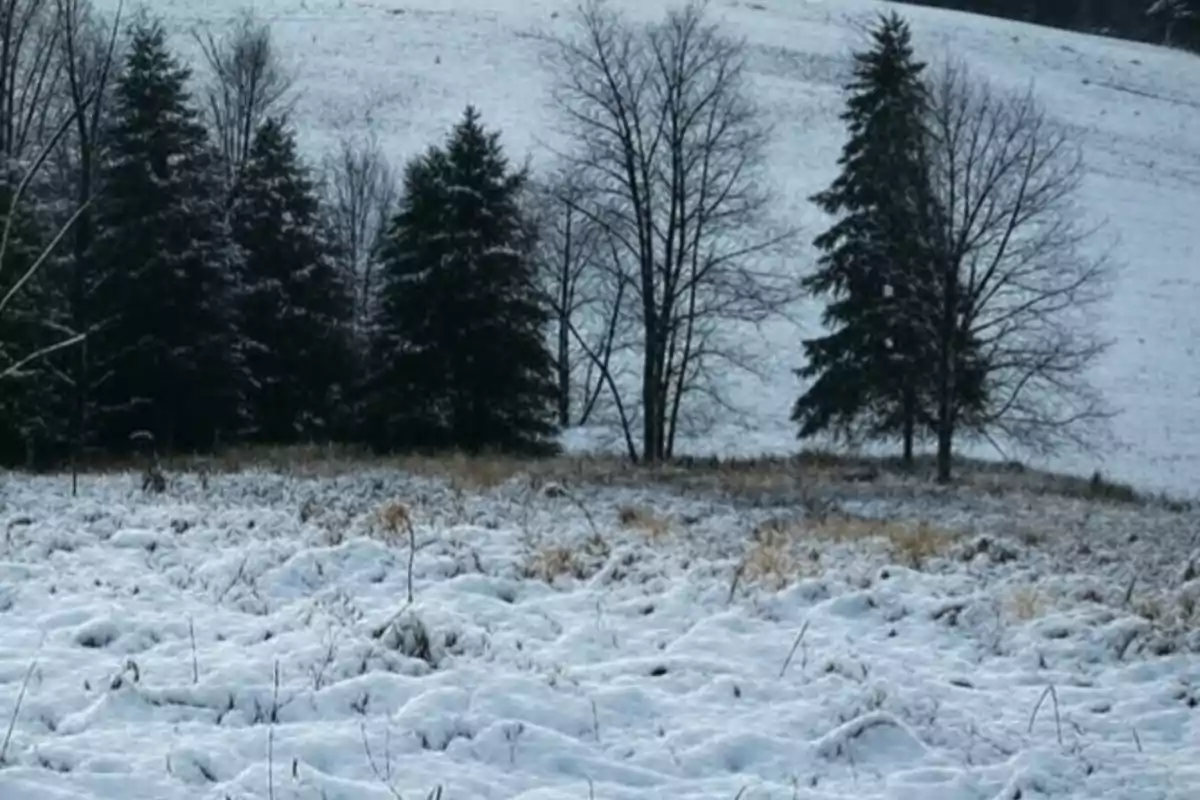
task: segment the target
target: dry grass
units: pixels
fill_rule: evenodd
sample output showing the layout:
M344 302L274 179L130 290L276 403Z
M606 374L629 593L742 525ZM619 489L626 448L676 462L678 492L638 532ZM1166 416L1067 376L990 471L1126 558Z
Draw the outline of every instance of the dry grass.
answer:
M1014 589L1008 596L1005 605L1011 618L1024 622L1035 619L1046 613L1048 606L1047 598L1040 592L1038 587L1034 585L1023 585Z
M526 563L524 571L526 576L550 583L560 576L577 575L582 572L581 565L574 552L570 549L561 545L552 545L539 548L532 553Z
M938 527L925 520L914 522L866 518L844 515L832 515L818 520L781 518L771 518L756 527L754 541L769 542L814 540L839 544L879 541L886 543L893 558L914 569L921 569L933 558L944 555L960 536L958 532ZM777 543L767 549L777 549Z
M370 528L384 543L390 546L397 546L407 544L413 528L413 519L411 509L406 503L399 501L394 501L379 507L373 516L373 523Z
M523 570L525 577L538 579L551 584L557 577L570 576L580 580L590 578L611 555L611 546L598 534L593 534L572 547L561 543L541 543L531 546L526 557Z
M536 480L598 485L656 485L761 504L794 504L831 487L865 486L871 492L918 489L933 475L932 460L922 456L908 469L896 459L845 455L826 451L805 451L791 457L724 460L681 458L663 465L637 466L618 456L562 456L539 458L463 454L379 456L354 445L309 445L281 447L230 447L208 456L166 456L160 461L167 473L207 471L214 475L242 472L249 469L308 476L332 476L372 469L390 469L445 479L462 490L488 490L520 475ZM1186 511L1186 504L1140 494L1131 487L1096 474L1087 479L1028 469L1017 463L996 463L961 459L956 464L958 484L999 496L1013 492L1075 498L1111 505L1155 504ZM84 472L105 473L143 469L145 458L133 456L122 459L99 456L84 464Z
M774 591L782 589L800 576L804 570L802 564L793 553L793 540L786 529L774 526L760 526L755 531L741 563L739 573L742 581L763 586Z
M931 559L942 556L956 539L958 535L938 528L925 521L921 521L914 527L889 528L887 536L891 544L893 555L903 563L913 569L923 569Z
M656 513L652 510L644 506L626 505L618 509L618 521L623 528L630 530L639 530L652 540L659 540L667 536L671 528L670 520Z

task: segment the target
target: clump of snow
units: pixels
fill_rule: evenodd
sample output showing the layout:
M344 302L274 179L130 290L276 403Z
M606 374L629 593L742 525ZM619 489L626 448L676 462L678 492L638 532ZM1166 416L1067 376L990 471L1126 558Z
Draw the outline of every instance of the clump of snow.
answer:
M727 499L648 488L563 486L570 493L529 491L520 480L475 493L435 480L379 471L357 476L306 478L251 473L213 477L208 490L142 497L133 475L85 479L76 500L61 479L9 477L0 492L0 528L23 516L32 520L6 543L0 568L0 720L17 716L0 772L0 797L142 798L392 797L423 797L440 784L445 798L672 797L947 798L1191 798L1200 793L1200 654L1199 583L1180 566L1195 549L1196 514L1084 504L1075 500L926 490L917 485L828 487L821 513L895 520L853 537L789 503L740 505ZM919 523L961 533L914 565L897 562L895 541ZM415 524L410 605L408 541L383 540L372 518L401 497ZM744 565L763 545L752 533L774 522L776 575L755 577ZM622 524L632 506L650 510L666 527ZM69 531L73 547L46 552L54 531ZM329 513L344 523L335 532L320 521Z

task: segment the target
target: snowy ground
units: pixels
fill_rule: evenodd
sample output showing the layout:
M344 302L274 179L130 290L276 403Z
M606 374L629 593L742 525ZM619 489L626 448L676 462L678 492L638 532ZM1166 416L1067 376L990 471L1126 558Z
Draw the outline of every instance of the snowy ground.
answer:
M747 37L753 89L776 130L771 172L778 182L780 219L798 227L806 243L826 224L806 199L830 180L844 135L838 114L850 50L862 44L861 23L880 11L897 7L912 23L920 52L930 60L960 56L979 74L1008 87L1034 87L1053 115L1075 129L1088 159L1084 211L1103 228L1095 246L1110 250L1119 270L1112 302L1102 315L1113 346L1094 376L1117 411L1114 443L1099 443L1098 453L1063 456L1046 465L1089 475L1095 469L1148 488L1195 496L1200 477L1200 361L1194 349L1200 333L1196 208L1200 177L1200 58L1163 49L965 14L862 0L712 0L710 11L732 35ZM574 0L182 0L154 0L150 9L166 19L185 55L196 51L186 31L200 24L219 23L247 4L271 22L299 81L298 119L304 147L317 158L344 133L374 130L394 160L401 163L442 138L468 102L478 105L487 123L501 127L512 156L544 164L555 118L547 102L547 78L534 34L564 33ZM797 308L796 323L781 323L753 335L767 380L730 373L725 390L744 414L738 423L696 434L685 450L749 454L786 451L796 446L786 413L800 388L791 372L801 358L799 340L818 325L814 308ZM671 0L611 0L641 20L659 18ZM807 271L812 256L806 249L794 263L780 264L780 269ZM101 8L115 7L117 0L96 0Z
M444 800L709 799L1070 800L1190 800L1200 795L1200 587L1195 515L1016 494L941 493L895 480L860 486L816 482L779 507L659 488L560 484L517 477L490 488L382 470L338 477L262 475L177 476L166 496L145 497L134 475L87 478L73 501L65 479L5 476L0 498L0 731L21 703L0 770L0 797L10 800L321 798L424 798L440 784ZM407 608L409 552L400 501L414 521L413 604Z

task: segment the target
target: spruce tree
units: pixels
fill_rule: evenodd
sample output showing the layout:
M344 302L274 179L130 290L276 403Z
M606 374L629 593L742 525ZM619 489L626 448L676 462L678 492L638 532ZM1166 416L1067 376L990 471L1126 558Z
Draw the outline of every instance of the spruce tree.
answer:
M297 155L294 136L281 118L269 118L258 128L247 156L232 207L232 228L244 260L238 303L248 369L254 380L247 397L253 438L276 443L335 438L344 431L346 394L353 377L353 352L349 336L353 301L336 265L312 179Z
M219 168L206 131L186 89L191 72L170 53L162 25L141 20L132 26L128 53L115 86L112 120L100 172L100 196L97 203L95 248L97 264L112 276L97 290L95 298L106 324L93 344L108 356L109 376L96 390L103 444L121 447L136 430L150 431L161 449L207 449L235 432L243 422L242 395L245 380L231 306L237 257L222 206Z
M60 404L49 358L38 358L27 363L0 381L0 464L30 466L41 465L55 455L55 448L65 436L62 419L55 413ZM60 299L48 262L44 263L14 294L0 315L0 373L15 368L30 356L63 340L68 335L53 325ZM31 268L49 240L39 221L33 192L26 192L17 208L13 209L12 198L18 179L14 176L0 184L0 231L4 227L10 211L13 215L7 246L0 267L0 297L6 296Z
M815 380L795 404L791 418L800 424L801 438L830 429L840 432L854 430L872 437L900 435L906 462L912 461L914 438L931 424L933 305L935 275L924 235L935 215L924 154L928 100L921 74L925 66L914 58L908 26L895 12L883 17L872 35L873 47L854 56L854 70L843 115L850 135L839 160L841 171L829 188L812 198L823 211L836 217L834 224L813 241L821 253L817 271L804 281L811 294L830 298L822 319L831 332L803 343L807 363L797 374Z
M499 143L499 133L484 130L477 112L470 106L443 148L435 148L408 165L404 178L404 197L380 249L380 293L372 347L372 435L381 446L541 452L552 450L556 397L551 355L545 337L551 314L541 298L519 200L528 179L525 170L512 171Z

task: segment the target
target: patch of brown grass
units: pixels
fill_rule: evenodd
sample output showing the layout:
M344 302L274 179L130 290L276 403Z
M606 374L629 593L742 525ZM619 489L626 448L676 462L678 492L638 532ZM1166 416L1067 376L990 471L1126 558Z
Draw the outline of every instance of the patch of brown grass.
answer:
M740 572L743 581L762 585L776 592L788 585L800 575L800 566L792 551L792 542L786 531L768 529L757 529L741 561Z
M1022 585L1010 592L1006 600L1005 605L1011 617L1020 621L1029 621L1037 618L1045 614L1048 606L1047 598L1041 593L1036 585Z
M623 505L618 510L618 521L623 528L641 531L653 540L661 539L669 533L671 527L670 520L656 513L652 510L644 506L632 505Z
M535 578L551 584L556 578L565 575L576 575L580 570L580 566L575 554L571 549L561 545L554 545L540 548L532 553L525 566L525 573L527 577Z
M801 520L771 519L759 526L759 530L766 530L791 537L806 537L822 541L843 544L881 540L887 544L893 557L912 569L921 569L933 558L943 555L959 537L960 533L939 527L925 520L914 522L867 518L845 515L832 515L818 520Z
M375 513L371 530L376 533L385 544L392 546L409 545L413 529L413 517L410 507L405 503L398 500L382 505Z
M943 555L957 537L952 533L940 529L923 520L914 527L902 527L889 530L888 537L891 544L893 553L903 563L913 569L922 569L931 559Z
M592 576L607 559L611 553L611 546L598 534L594 534L572 546L560 543L542 543L533 545L528 552L522 571L525 577L538 579L551 584L556 578L568 575L582 580Z

